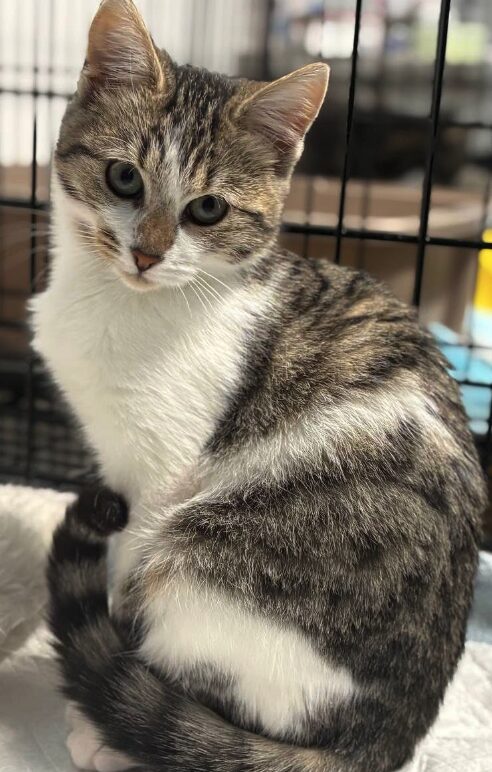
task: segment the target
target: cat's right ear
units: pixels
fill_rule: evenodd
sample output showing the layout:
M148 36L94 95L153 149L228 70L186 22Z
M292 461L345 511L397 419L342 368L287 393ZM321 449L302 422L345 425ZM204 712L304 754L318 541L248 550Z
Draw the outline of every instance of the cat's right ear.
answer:
M99 90L104 87L115 88L119 86L136 87L144 85L154 90L163 91L166 86L166 76L153 40L140 14L131 0L103 0L90 28L86 60L79 84L79 91Z
M249 130L262 135L276 148L280 158L287 159L288 163L297 160L302 149L304 137L318 114L326 93L329 79L329 67L324 63L319 62L307 65L275 81L259 87L248 99L239 106L237 117L241 124Z

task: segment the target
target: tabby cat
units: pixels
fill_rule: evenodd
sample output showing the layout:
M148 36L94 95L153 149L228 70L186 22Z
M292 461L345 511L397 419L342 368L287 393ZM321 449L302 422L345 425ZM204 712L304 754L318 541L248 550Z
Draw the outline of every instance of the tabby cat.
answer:
M176 63L156 47L131 0L104 0L93 22L83 74L64 118L54 162L52 271L48 289L33 302L34 342L75 413L97 457L107 489L85 491L56 534L50 563L51 621L75 728L67 741L75 763L86 769L113 770L130 767L181 772L387 772L403 765L431 725L462 651L476 563L484 484L459 394L437 349L413 312L367 275L285 252L278 244L279 223L292 172L325 95L329 69L314 63L270 84L226 77ZM113 532L112 591L108 608L106 565L108 535Z

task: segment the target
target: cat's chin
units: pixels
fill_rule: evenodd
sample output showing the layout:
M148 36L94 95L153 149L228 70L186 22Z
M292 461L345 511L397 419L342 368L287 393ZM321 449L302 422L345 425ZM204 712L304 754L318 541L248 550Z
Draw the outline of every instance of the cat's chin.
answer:
M142 293L155 291L161 289L161 285L150 281L150 280L143 275L137 274L132 274L122 271L118 271L119 276L125 285L129 287L133 290Z
M157 291L165 289L172 289L177 287L181 287L188 283L190 279L189 276L184 276L180 275L159 277L159 281L152 281L149 277L144 274L130 273L119 269L117 272L125 285L138 292L148 292Z

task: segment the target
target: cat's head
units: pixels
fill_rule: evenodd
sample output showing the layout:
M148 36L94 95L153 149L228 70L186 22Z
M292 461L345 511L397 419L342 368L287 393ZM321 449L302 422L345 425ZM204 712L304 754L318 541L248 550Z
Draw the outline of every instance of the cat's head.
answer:
M76 95L70 103L64 119L55 156L55 169L59 192L79 239L103 270L111 269L128 285L139 291L187 284L201 269L216 274L242 265L267 251L276 237L292 170L302 150L304 137L318 113L327 89L328 66L314 63L270 84L225 77L195 67L177 67L166 53L158 50L131 0L104 0L91 26L87 55Z

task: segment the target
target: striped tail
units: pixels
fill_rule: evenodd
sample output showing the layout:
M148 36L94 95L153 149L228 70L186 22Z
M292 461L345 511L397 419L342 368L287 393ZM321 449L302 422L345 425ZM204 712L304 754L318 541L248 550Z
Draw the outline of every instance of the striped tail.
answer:
M97 728L106 745L134 759L137 764L153 772L368 772L368 766L350 762L330 751L288 745L251 733L231 724L160 677L130 651L128 640L109 615L106 566L107 538L111 533L124 527L127 521L127 511L123 500L106 489L89 489L68 509L65 520L55 532L48 570L50 597L49 619L64 680L63 692Z

